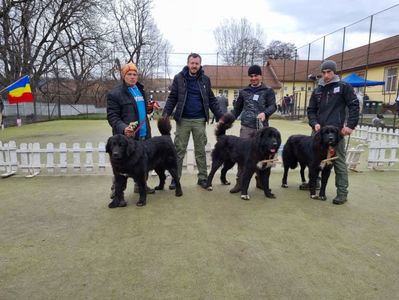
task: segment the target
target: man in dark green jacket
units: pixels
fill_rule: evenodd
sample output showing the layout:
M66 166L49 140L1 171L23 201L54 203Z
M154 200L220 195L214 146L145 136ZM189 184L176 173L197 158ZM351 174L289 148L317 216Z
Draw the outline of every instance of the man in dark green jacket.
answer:
M206 129L206 124L209 120L209 108L213 113L217 120L222 116L217 100L212 91L210 79L205 75L201 65L201 55L192 52L187 59L187 65L174 77L170 93L166 102L163 112L164 117L170 116L175 108L174 117L176 121L176 130L174 143L176 147L178 158L178 167L179 177L181 177L183 160L186 153L188 143L191 133L193 137L195 155L198 171L198 180L197 184L206 189L207 174L207 170L205 146L207 142ZM173 180L169 189L175 189Z
M318 81L318 86L312 93L307 110L309 125L317 132L322 127L326 125L333 125L340 128L342 136L349 136L352 132L358 123L359 117L359 101L353 90L352 86L340 80L339 76L335 74L337 66L335 62L331 60L327 60L321 64L322 78ZM334 164L334 170L336 175L335 180L337 194L332 203L339 205L343 204L347 201L348 189L349 184L348 179L348 174L346 162L345 143L345 139L342 139L338 145L336 152L338 157Z
M262 71L260 66L256 65L253 65L248 68L248 73L250 84L246 87L239 91L239 94L234 104L234 108L232 112L236 118L241 115L241 120L240 137L248 138L254 135L259 128L269 126L268 119L277 110L275 95L273 89L265 85L262 81ZM241 191L242 170L238 169L236 185L229 191L232 193L236 193ZM256 176L257 182L257 187L261 189L261 184L258 176Z

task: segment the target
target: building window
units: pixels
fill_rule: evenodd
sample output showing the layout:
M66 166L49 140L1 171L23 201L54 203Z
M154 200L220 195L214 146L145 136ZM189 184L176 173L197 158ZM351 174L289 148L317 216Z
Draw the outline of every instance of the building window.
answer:
M308 86L307 89L308 91L312 91L312 87L310 86Z
M301 87L301 91L304 91L306 89L303 87Z
M398 80L398 67L391 67L385 69L385 91L388 92L395 92L397 88Z

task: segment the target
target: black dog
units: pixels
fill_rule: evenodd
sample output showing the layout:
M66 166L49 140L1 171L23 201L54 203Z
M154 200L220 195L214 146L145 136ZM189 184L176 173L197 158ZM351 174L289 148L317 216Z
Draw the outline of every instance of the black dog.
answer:
M297 135L290 136L283 148L283 158L284 174L282 180L282 187L287 188L287 178L289 168L294 169L300 164L300 172L302 183L301 187L305 187L306 183L304 172L305 168L308 167L309 173L309 183L310 197L314 199L327 200L325 191L329 176L333 165L333 161L336 153L335 149L342 138L338 128L334 126L324 126L317 132L313 136ZM316 194L316 188L317 178L320 171L322 169L321 180L321 185L318 197Z
M269 187L270 168L273 160L281 144L281 137L279 131L272 127L266 127L258 130L255 136L251 138L242 138L235 136L225 135L227 129L231 127L235 119L234 115L228 113L223 116L216 129L215 134L217 138L217 142L212 152L212 167L209 175L207 181L208 190L212 190L212 182L215 172L223 165L220 178L222 183L226 185L230 184L226 179L226 172L233 167L236 162L243 170L241 186L241 199L245 200L249 200L248 189L250 181L254 173L258 170L265 196L269 198L276 198Z
M166 177L165 170L168 170L176 184L175 195L179 197L183 194L178 176L177 161L177 156L175 148L170 136L171 127L169 119L158 119L158 128L163 136L154 137L144 141L137 141L132 138L119 134L113 136L109 138L106 146L106 152L109 153L110 160L115 178L115 196L112 202L108 206L111 208L126 206L126 202L122 198L126 177L132 177L139 187L139 200L135 205L142 206L146 205L147 189L146 181L147 175L150 170L155 170L159 178L159 185L154 189L163 191Z

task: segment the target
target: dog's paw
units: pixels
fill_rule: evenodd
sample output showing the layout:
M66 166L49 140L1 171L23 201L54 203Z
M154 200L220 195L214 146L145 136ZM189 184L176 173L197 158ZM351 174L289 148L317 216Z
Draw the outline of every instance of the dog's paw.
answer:
M137 203L136 201L136 206L141 207L146 205L146 202L144 201L138 201Z
M265 195L267 198L276 198L275 194L274 194L270 192L266 192Z
M176 190L175 193L176 198L177 197L181 197L183 194L182 190Z
M224 183L222 180L222 184L225 185L229 185L232 184L228 181L224 181Z
M126 207L127 205L126 201L124 200L122 200L120 201L118 206L121 207Z
M241 195L241 199L244 200L250 200L250 196L248 195Z
M288 185L283 183L281 186L283 188L288 188Z
M213 191L213 189L212 185L211 185L207 187L208 192L209 191Z
M119 207L120 202L118 201L113 201L109 203L108 206L110 208L115 208Z
M325 196L315 195L311 195L310 197L315 200L317 200L326 201L327 199L327 197Z
M299 187L300 190L309 190L309 184L307 183L302 183Z

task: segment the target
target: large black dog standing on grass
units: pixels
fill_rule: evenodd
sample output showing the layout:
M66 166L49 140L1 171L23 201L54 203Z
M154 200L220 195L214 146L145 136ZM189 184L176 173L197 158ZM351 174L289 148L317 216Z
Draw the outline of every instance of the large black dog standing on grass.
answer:
M147 194L146 183L147 175L150 170L155 170L159 178L159 185L154 189L163 191L166 177L165 170L168 170L176 184L175 195L178 197L183 195L177 171L177 156L175 148L170 136L171 127L169 119L158 119L158 128L162 136L155 137L142 141L138 141L120 134L115 135L109 138L106 147L106 152L109 153L110 160L115 178L115 196L112 202L108 204L109 208L122 207L126 206L126 203L122 196L124 188L124 183L123 176L132 177L139 187L139 201L135 204L138 206L145 206Z
M272 162L281 144L281 137L279 131L272 127L265 127L257 131L256 135L251 138L245 138L229 135L225 135L227 129L231 128L235 118L233 114L226 113L219 122L215 131L217 142L212 152L212 167L207 180L207 184L208 190L212 190L212 181L216 171L223 165L220 178L222 183L226 185L230 184L226 179L226 172L233 167L235 163L243 168L243 175L241 187L241 199L245 200L249 200L248 189L251 178L258 168L265 196L269 198L276 198L269 187L270 169L273 163Z
M324 126L312 136L300 135L294 135L289 137L283 148L283 158L284 174L282 180L282 187L287 189L287 178L289 168L294 169L300 164L300 173L303 186L306 182L304 172L305 168L308 167L309 175L309 183L310 197L314 199L327 200L325 190L331 171L333 164L333 160L335 156L335 149L342 138L338 128L334 126ZM320 171L322 171L321 176L321 185L318 197L316 194L316 188L317 178Z

